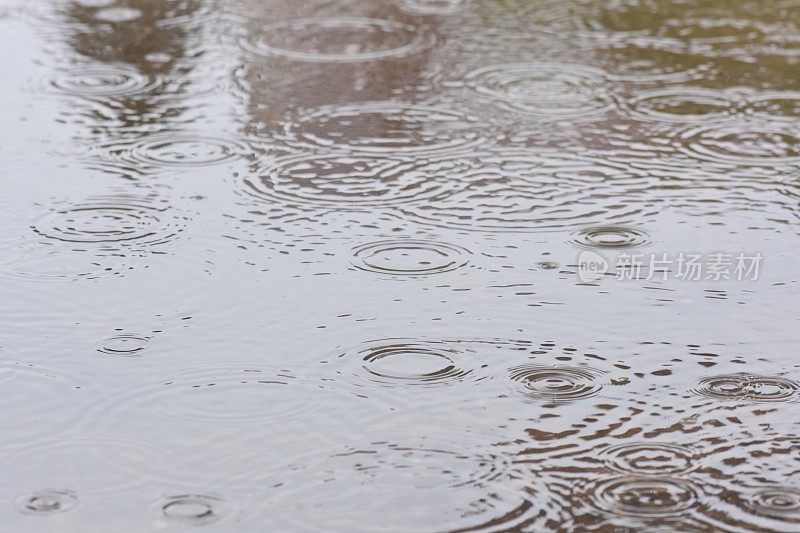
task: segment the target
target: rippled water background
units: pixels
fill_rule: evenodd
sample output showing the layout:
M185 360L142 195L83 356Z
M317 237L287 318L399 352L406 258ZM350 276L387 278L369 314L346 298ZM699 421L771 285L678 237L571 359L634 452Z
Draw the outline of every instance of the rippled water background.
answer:
M800 192L800 3L796 0L307 0L3 0L0 4L3 120L0 130L0 413L0 526L3 531L172 531L193 526L222 531L800 531L798 224ZM606 254L762 254L758 280L680 280L673 276L579 278L579 253L588 250Z

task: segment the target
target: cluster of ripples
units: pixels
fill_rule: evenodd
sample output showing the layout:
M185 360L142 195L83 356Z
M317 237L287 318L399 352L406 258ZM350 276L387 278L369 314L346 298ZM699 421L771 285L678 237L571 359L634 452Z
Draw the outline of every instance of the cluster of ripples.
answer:
M14 0L0 11L0 31L23 43L19 61L7 50L8 76L22 72L19 92L2 82L10 120L0 140L2 162L0 305L7 323L0 332L0 406L5 414L0 444L0 508L15 509L10 529L65 526L89 530L198 528L339 531L793 531L800 528L800 441L792 415L800 396L794 341L795 244L800 194L800 4L796 1L594 0L335 0L250 2L203 0ZM768 279L751 285L650 281L579 283L576 257L698 251L709 253L770 250Z

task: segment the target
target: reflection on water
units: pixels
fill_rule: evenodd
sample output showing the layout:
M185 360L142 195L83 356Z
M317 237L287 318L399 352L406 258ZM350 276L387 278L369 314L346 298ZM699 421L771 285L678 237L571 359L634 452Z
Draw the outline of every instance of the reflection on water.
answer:
M194 527L212 531L797 531L800 527L800 369L796 329L800 180L800 3L795 0L308 0L7 0L0 5L5 122L0 131L0 304L1 520L3 531L142 531ZM758 277L730 277L739 254L764 257ZM685 263L666 259L696 255L707 262L688 280ZM637 275L617 276L613 266L638 258ZM585 273L585 256L606 270Z

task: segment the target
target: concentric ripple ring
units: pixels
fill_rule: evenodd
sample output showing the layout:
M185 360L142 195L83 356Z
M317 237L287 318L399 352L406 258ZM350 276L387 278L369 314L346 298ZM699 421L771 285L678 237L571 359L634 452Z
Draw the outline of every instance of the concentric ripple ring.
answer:
M391 240L375 242L356 247L354 255L357 260L354 264L355 268L374 273L398 276L423 276L447 272L466 266L469 262L468 258L470 254L467 250L454 245L434 241L420 240Z
M405 57L427 49L433 44L434 37L422 28L412 25L391 20L368 18L330 17L332 18L306 18L280 22L259 28L257 40L246 40L241 43L245 50L258 55L271 55L299 61L314 62L354 62ZM313 49L313 45L318 45L320 49Z

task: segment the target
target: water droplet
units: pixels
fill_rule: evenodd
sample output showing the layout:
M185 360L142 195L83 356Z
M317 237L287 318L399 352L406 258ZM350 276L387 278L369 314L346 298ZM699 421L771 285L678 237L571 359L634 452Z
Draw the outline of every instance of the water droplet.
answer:
M597 381L602 374L597 370L591 368L555 366L545 366L530 364L510 368L509 374L514 386L514 390L525 398L539 401L554 402L567 402L591 397L599 394L603 385Z
M29 514L44 515L65 512L77 506L78 502L77 496L74 492L66 490L44 490L38 491L20 501L20 510L24 513Z
M243 41L242 46L250 52L260 55L272 55L300 61L319 62L351 62L404 57L423 51L433 44L434 38L425 29L412 25L384 19L331 17L327 18L309 18L281 22L261 27L252 40Z
M627 248L645 246L651 243L649 235L643 231L638 229L619 226L601 226L585 228L573 232L573 237L570 242L575 245L592 248L606 248L610 249Z
M355 257L358 261L353 264L356 268L370 272L396 276L422 276L448 272L466 266L469 262L469 252L462 248L449 244L423 240L393 240L389 241L381 241L360 246L355 249Z

